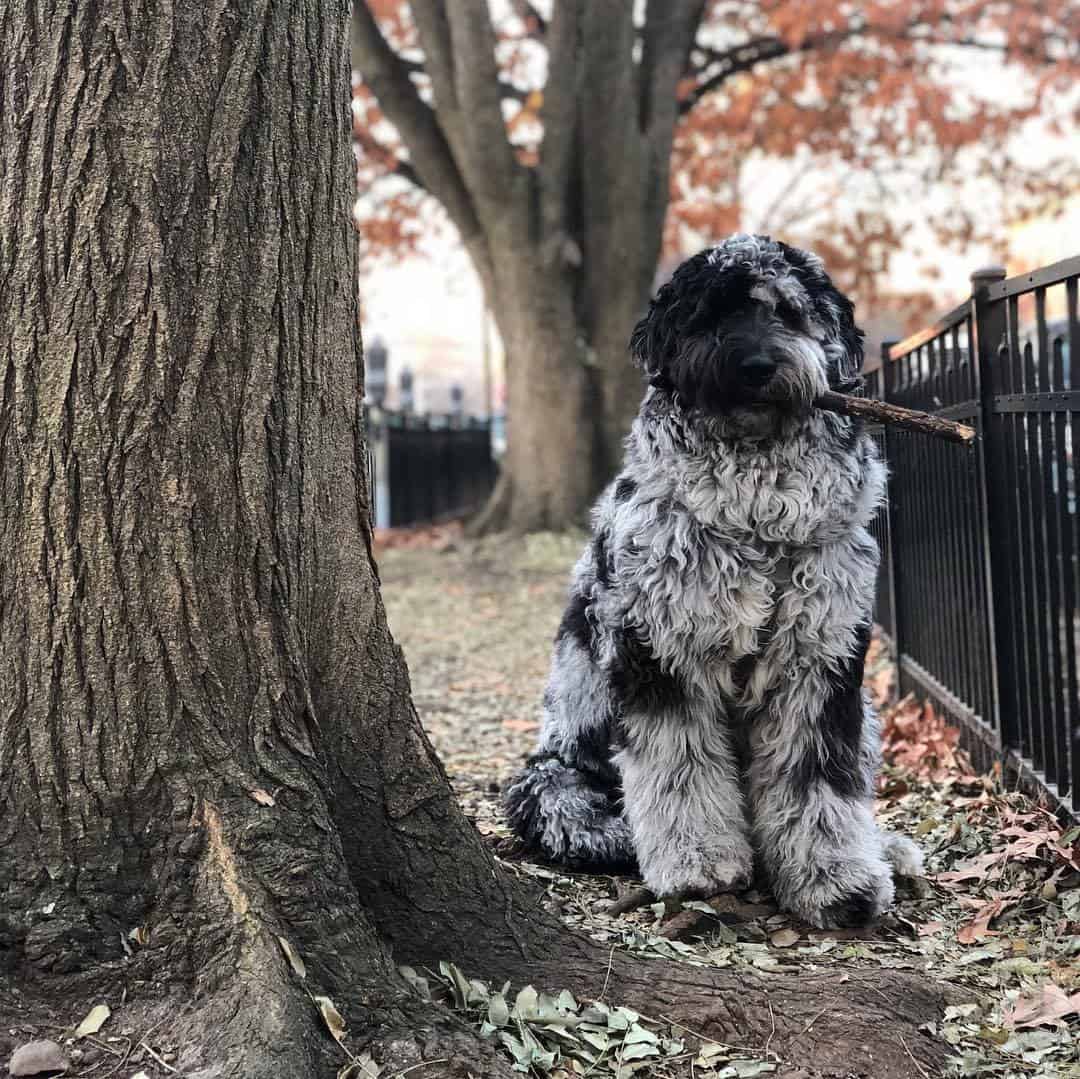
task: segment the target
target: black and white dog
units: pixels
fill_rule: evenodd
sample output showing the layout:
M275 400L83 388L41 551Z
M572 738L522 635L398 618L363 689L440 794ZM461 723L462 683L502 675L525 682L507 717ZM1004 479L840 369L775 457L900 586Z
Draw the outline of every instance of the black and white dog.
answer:
M886 474L873 442L858 422L812 406L821 390L854 388L863 358L852 303L833 286L818 257L762 236L738 235L686 261L660 291L631 337L631 350L650 382L627 443L624 467L593 509L593 538L573 572L568 606L556 639L538 751L506 789L508 815L516 833L548 859L583 868L637 865L647 885L660 896L712 895L748 885L756 855L780 905L817 926L866 924L892 905L894 874L917 875L922 859L910 840L879 831L873 816L873 786L880 760L879 722L861 687L879 553L867 528L882 498Z

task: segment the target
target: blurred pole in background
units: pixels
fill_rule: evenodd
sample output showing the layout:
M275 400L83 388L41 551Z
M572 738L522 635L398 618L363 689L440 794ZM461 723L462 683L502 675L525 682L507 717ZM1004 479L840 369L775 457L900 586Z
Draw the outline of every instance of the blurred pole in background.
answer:
M365 361L366 375L365 386L366 396L370 403L380 408L384 406L387 389L388 349L380 337L375 337L365 353Z
M411 413L414 408L414 377L410 367L403 367L399 377L399 410L404 413Z
M490 321L486 303L482 303L482 353L484 394L483 401L484 417L491 420L493 413L492 386L492 353L490 333Z

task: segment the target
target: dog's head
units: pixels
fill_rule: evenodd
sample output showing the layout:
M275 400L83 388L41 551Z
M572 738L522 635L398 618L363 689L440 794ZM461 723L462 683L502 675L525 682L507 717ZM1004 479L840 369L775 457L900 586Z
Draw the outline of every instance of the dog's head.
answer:
M856 386L863 359L862 333L854 323L852 302L835 288L817 256L766 237L738 234L684 262L661 289L633 333L630 345L634 357L655 385L674 391L683 407L721 416L739 409L783 408L796 411L808 407L824 389L848 390Z

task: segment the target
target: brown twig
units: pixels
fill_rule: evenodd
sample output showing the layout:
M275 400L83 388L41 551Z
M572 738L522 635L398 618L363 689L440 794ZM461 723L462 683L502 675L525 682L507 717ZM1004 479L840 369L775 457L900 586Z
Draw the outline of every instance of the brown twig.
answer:
M970 444L976 437L975 428L924 412L908 409L891 403L868 398L855 397L833 391L825 391L814 402L819 408L882 423L887 425L928 434L962 444Z

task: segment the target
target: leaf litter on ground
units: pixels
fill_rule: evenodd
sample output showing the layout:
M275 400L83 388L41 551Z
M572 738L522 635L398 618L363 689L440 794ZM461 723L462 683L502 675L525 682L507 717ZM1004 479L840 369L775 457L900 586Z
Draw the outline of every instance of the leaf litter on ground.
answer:
M958 736L930 704L911 697L889 704L895 670L881 638L872 641L866 665L866 686L882 708L885 763L879 786L878 816L883 826L912 836L925 854L926 880L900 888L895 910L875 928L849 933L814 930L778 911L768 895L751 892L694 903L645 906L617 916L607 913L611 901L639 885L629 878L587 875L527 861L506 826L499 802L500 787L533 747L551 640L561 615L571 568L585 539L583 534L542 534L515 541L499 536L473 542L453 529L396 537L377 551L390 626L408 659L416 704L464 808L508 871L530 878L545 890L547 903L566 923L614 949L696 965L795 972L839 969L857 979L860 968L909 969L958 987L971 1002L950 1007L932 1031L951 1045L953 1075L1080 1079L1080 827L1068 827L1021 793L1006 788L1001 773L977 776ZM650 1065L636 1074L706 1077L768 1074L776 1059L760 1050L716 1048L715 1065L688 1032L638 1018L637 1022L659 1039L660 1054L622 1061L610 1051L588 1074L610 1079L614 1066ZM511 1016L518 999L503 995L509 1018L501 1026L480 1007L478 983L469 982L475 999L461 998L477 1020L515 1039L514 1049L502 1043L517 1067L528 1056L533 1075L576 1075L567 1032L578 1027ZM664 1039L686 1041L683 1054L663 1055ZM536 997L557 1002L564 987L541 986ZM675 917L686 931L663 936ZM426 980L449 992L442 972ZM540 1064L556 1053L547 1073Z
M514 1070L559 1079L586 1075L604 1079L629 1079L633 1076L675 1075L671 1069L679 1065L693 1066L695 1075L707 1079L765 1075L775 1070L776 1063L749 1055L747 1050L693 1038L693 1044L671 1023L649 1019L633 1010L596 1001L580 1002L567 989L551 995L526 984L514 994L509 982L496 989L465 975L455 964L443 963L426 977L409 967L398 968L403 977L424 1000L439 1000L472 1017L482 1036L499 1043L514 1061Z

